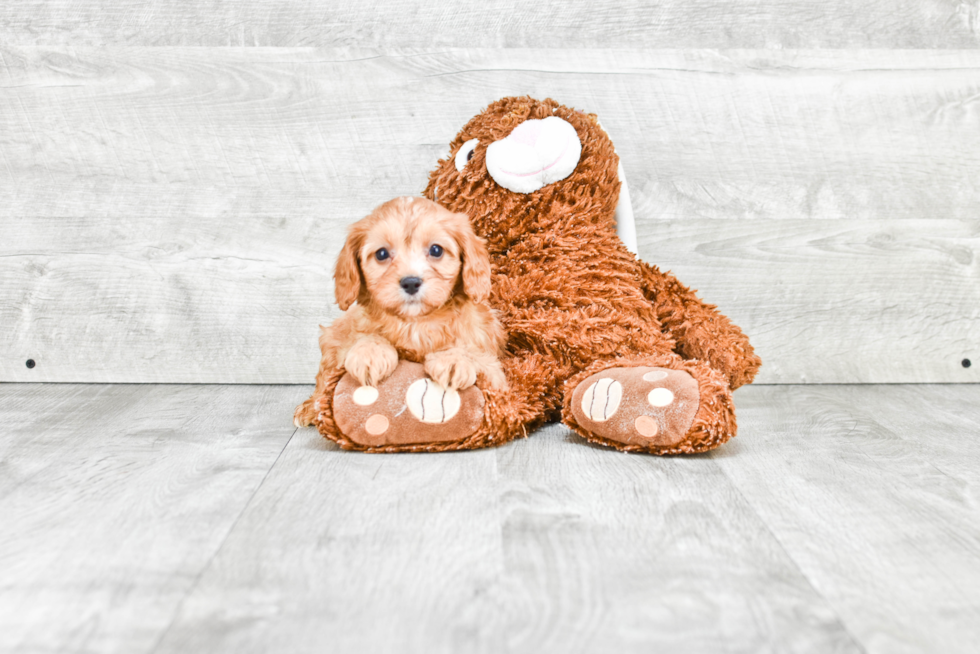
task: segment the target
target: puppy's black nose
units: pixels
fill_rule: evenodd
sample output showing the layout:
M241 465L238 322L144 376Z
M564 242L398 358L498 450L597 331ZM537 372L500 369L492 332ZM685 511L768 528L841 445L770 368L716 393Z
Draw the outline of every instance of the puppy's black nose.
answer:
M410 295L414 295L417 293L423 282L420 277L405 277L400 280L400 285L402 289Z

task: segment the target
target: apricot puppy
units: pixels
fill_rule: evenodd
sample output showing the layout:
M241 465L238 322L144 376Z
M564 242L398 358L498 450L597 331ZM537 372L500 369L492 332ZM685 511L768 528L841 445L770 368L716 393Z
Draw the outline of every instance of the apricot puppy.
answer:
M506 381L499 361L506 339L504 330L486 301L490 291L490 262L484 242L474 234L467 214L451 212L424 198L402 197L384 203L351 227L335 270L335 297L344 314L329 327L322 327L319 342L322 356L314 394L297 408L293 420L298 427L313 424L317 409L313 399L325 389L327 375L343 368L363 385L376 386L393 372L402 354L423 362L426 375L445 388L464 389L474 384L481 373L492 388L505 389Z

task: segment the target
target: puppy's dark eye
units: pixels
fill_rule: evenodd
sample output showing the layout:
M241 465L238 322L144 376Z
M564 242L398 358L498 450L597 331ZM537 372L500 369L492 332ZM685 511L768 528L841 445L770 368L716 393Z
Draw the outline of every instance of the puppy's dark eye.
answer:
M443 254L444 250L441 246L437 244L433 244L429 250L429 255L435 258L440 258Z
M375 256L376 260L381 261L385 261L390 257L390 253L384 248L382 248L375 252Z
M476 150L470 150L466 156L467 161L469 161L473 158L475 151Z

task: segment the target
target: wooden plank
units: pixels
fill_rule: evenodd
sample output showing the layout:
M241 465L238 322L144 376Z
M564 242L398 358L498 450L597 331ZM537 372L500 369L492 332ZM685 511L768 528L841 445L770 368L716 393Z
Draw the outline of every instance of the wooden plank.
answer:
M504 645L495 651L754 652L861 651L837 616L811 586L753 510L713 461L705 457L663 458L627 455L588 444L555 424L516 446L499 450L505 563L496 594L489 592L484 613L497 616L491 631L503 633ZM490 606L513 606L512 610L493 612Z
M904 441L910 456L930 463L932 468L944 476L945 489L951 491L972 508L976 504L973 500L974 490L980 483L980 468L975 464L980 458L980 405L977 401L980 390L977 385L950 385L934 386L912 385L890 385L886 390L876 387L855 389L851 412L857 422L873 420ZM896 405L903 408L899 411L895 410Z
M860 651L835 616L813 590L714 463L704 458L666 459L626 455L590 447L561 427L552 427L498 450L442 455L363 455L334 451L305 430L293 440L162 641L157 653L188 651L231 652L312 651L326 643L336 652L388 651L662 651L715 652Z
M398 651L474 651L482 637L482 617L468 610L497 576L501 563L501 536L496 484L496 456L493 450L421 455L383 455L343 452L310 429L299 431L189 597L155 652L196 651L220 652L321 651L327 643L331 652Z
M4 215L32 217L139 217L147 221L190 216L233 223L249 218L352 219L384 198L421 190L428 172L461 126L488 103L507 94L549 96L598 114L616 143L629 177L637 218L974 219L980 193L971 180L980 163L980 117L970 109L977 102L980 51L788 52L472 50L383 52L368 50L141 48L5 48L0 120L4 183L0 188Z
M932 220L872 221L664 220L639 235L639 256L660 264L716 304L747 332L763 361L760 383L813 383L980 382L980 366L963 367L963 360L980 361L980 221Z
M949 415L929 408L948 392L974 406L980 399L980 385L957 388L920 386L897 389L892 386L755 387L739 393L740 437L711 455L758 513L816 589L828 601L867 652L973 652L980 636L980 511L975 494L978 423L951 425Z
M980 369L957 366L964 356L977 360L977 228L980 205L980 113L973 111L980 89L980 51L820 51L458 50L385 52L349 49L71 48L4 47L0 84L0 314L0 379L16 381L307 382L314 374L316 325L337 316L330 293L332 264L345 226L387 197L416 192L458 128L484 105L506 94L550 96L599 114L623 157L633 197L643 257L672 270L735 318L760 344L764 360L761 382L980 381Z
M112 248L74 235L98 232L99 220L32 220L33 230L52 234L61 226L63 237L44 254L0 259L0 268L12 266L0 315L13 329L7 335L10 353L0 366L5 378L57 380L64 375L89 381L255 380L294 381L312 377L317 359L316 325L335 317L331 275L336 239L321 253L301 241L296 245L265 223L250 223L232 231L218 254L210 244L223 237L203 230L197 220L171 221L170 244L160 246L138 233ZM980 365L963 368L962 359L980 362L980 225L958 221L697 221L663 221L640 235L640 255L668 269L717 305L750 335L764 361L761 383L980 382ZM38 363L33 370L24 365L29 357ZM248 251L249 260L232 253Z
M287 443L289 410L302 388L0 384L0 516L10 528L0 535L0 652L81 651L314 651L329 643L332 651L398 651L969 652L980 636L980 510L976 500L980 386L754 386L738 391L740 436L711 454L661 459L592 447L556 424L500 449L435 455L370 455L342 452L307 429Z
M288 418L299 394L295 388L255 387L0 385L0 514L4 528L0 534L0 652L148 652L254 492L294 431Z
M509 0L455 2L450 7L418 0L349 2L323 4L306 1L213 2L201 7L170 0L73 3L68 0L8 0L0 17L0 40L18 44L101 44L247 46L339 45L408 46L597 48L602 47L831 48L852 47L897 48L972 48L980 43L976 3L909 0L852 3L842 0L814 3L771 0L749 0L737 3L703 0L698 2L635 0L611 0L607 2L562 3L555 0L520 4Z
M177 382L214 381L246 383L258 380L274 382L312 381L320 357L317 345L318 323L330 321L338 311L332 300L334 260L343 238L329 232L340 229L336 222L309 226L313 233L300 235L282 221L213 221L211 225L187 216L146 225L140 221L85 219L34 219L13 221L27 233L46 231L55 236L23 256L0 257L0 274L7 282L0 291L0 322L10 329L2 334L4 358L0 361L0 378L19 380L110 382ZM25 365L28 358L37 364L32 370Z

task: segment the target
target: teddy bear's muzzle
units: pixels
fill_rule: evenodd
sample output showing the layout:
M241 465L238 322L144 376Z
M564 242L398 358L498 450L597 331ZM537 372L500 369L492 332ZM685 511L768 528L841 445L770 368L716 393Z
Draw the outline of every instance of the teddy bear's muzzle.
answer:
M554 115L542 120L530 119L520 124L505 138L490 144L485 155L488 174L502 187L516 193L531 193L549 184L565 179L574 171L581 156L581 142L575 128L568 122Z

